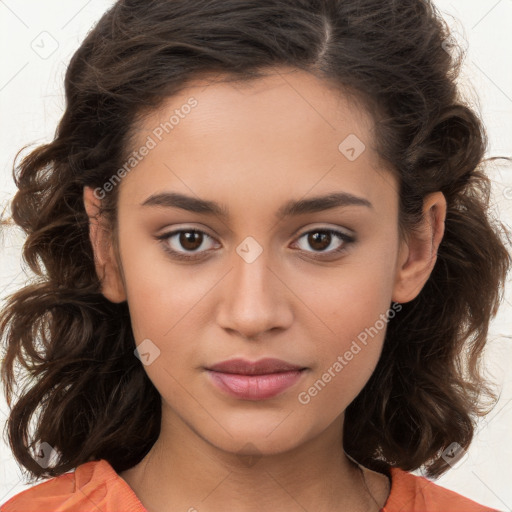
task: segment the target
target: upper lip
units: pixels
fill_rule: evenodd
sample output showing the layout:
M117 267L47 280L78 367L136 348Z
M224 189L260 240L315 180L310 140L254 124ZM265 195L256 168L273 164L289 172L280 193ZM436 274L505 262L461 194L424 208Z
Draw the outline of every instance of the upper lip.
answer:
M304 367L292 364L285 361L273 358L264 358L257 361L253 362L239 358L223 361L207 368L208 370L226 373L252 375L259 375L290 371L295 371L305 369Z

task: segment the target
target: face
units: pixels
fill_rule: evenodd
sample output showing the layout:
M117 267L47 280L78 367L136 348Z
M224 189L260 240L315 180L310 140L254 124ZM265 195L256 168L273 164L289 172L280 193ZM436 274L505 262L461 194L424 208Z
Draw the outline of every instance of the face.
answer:
M104 283L104 294L115 302L127 299L136 343L141 345L147 374L162 396L163 429L190 433L225 451L240 452L249 444L265 455L289 450L335 427L340 433L345 409L369 380L381 353L387 318L400 312L390 309L393 301L415 296L429 273L426 263L420 273L421 251L410 262L412 244L401 244L398 233L398 185L390 171L385 169L375 153L372 118L353 100L305 72L285 69L249 84L195 82L142 121L133 148L137 161L119 184L118 233L120 268L106 267L110 277ZM304 370L265 377L235 377L207 370L218 363L237 357L252 362L274 357ZM87 205L95 202L89 188L85 197Z

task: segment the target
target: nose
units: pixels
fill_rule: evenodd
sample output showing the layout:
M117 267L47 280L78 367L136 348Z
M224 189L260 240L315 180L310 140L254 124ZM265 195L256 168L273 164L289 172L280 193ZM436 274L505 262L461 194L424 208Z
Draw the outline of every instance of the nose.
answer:
M293 320L293 313L291 299L293 295L286 285L286 280L276 265L272 266L265 250L254 261L249 262L235 253L233 259L233 267L224 280L220 291L222 296L217 312L217 322L223 329L247 339L254 339L263 337L267 332L274 330L283 330L289 327Z

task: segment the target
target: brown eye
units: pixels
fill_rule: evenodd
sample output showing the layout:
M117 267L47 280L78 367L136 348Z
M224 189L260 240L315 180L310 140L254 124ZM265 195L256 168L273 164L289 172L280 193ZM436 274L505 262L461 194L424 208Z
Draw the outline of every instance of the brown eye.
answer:
M178 241L180 245L185 249L191 251L197 250L201 245L203 238L202 233L197 231L183 231L179 233Z
M165 251L175 258L184 260L201 258L208 250L203 247L208 240L213 241L213 237L202 231L194 229L182 229L161 235L156 237L163 245Z
M206 255L209 249L203 247L208 240L213 241L213 237L202 231L194 229L181 229L155 237L163 244L164 250L174 258L184 260L197 260ZM340 255L346 251L348 245L355 242L355 237L347 234L343 232L331 229L317 229L304 233L298 240L305 239L309 248L299 247L304 251L316 258ZM333 245L335 246L330 250L326 250Z
M328 234L330 233L317 231L317 232L308 233L308 237L307 240L310 246L316 250L322 251L326 249L330 244L332 235Z
M306 240L306 244L298 244L301 249L312 254L316 258L315 253L317 253L319 257L340 254L344 252L349 244L355 242L355 237L347 234L343 232L331 229L316 229L305 233L299 237L299 240ZM330 246L332 250L327 250ZM308 250L308 247L314 250ZM339 243L335 243L337 239Z

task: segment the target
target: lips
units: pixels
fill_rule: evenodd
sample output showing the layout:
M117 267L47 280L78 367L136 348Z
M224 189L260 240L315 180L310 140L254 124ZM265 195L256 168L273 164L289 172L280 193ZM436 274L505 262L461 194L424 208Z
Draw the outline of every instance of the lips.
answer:
M216 364L208 368L206 372L212 385L224 394L238 399L249 400L262 400L275 397L297 383L301 379L307 368L292 364L281 360L270 358L266 358L255 362L239 359L234 359Z
M288 371L298 371L306 368L289 363L282 360L271 358L265 358L258 361L253 362L242 359L232 359L218 363L208 368L208 370L225 373L244 375L261 375L285 372Z

